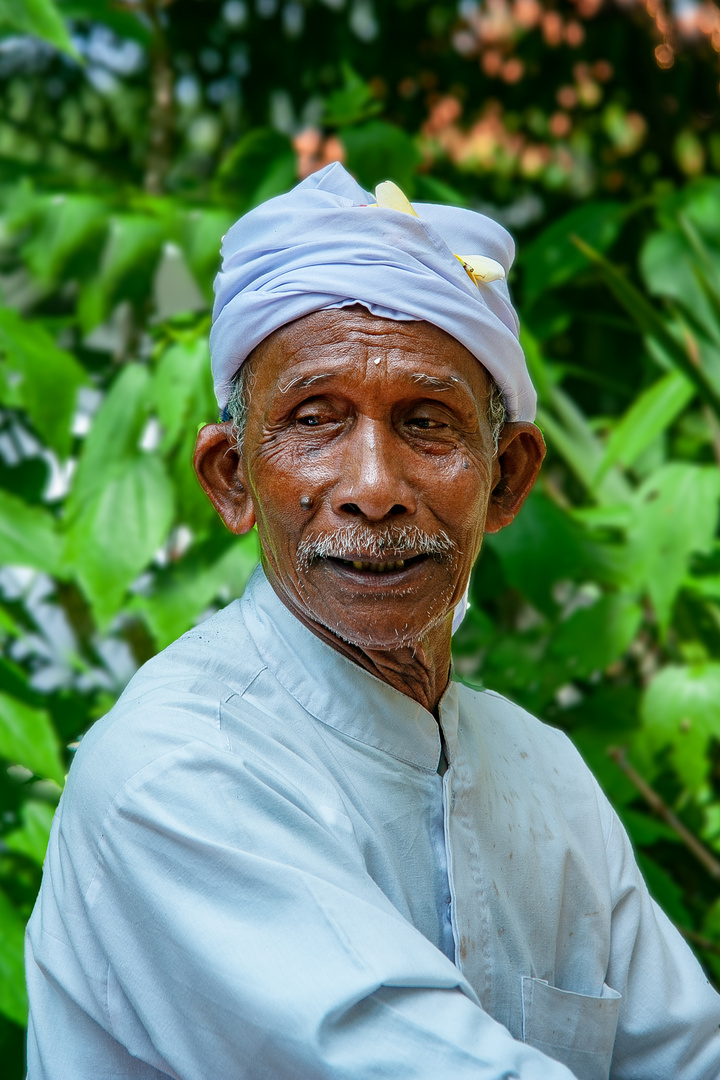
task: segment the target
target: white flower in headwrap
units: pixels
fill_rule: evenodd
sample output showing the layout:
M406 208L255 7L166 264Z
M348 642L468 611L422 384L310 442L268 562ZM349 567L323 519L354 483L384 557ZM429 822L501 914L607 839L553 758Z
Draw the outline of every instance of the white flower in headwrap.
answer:
M506 276L504 268L499 262L483 255L454 255L460 261L473 283L479 287L480 282L487 283L498 280L503 280ZM377 185L375 190L376 202L377 207L394 210L419 217L409 201L398 185L391 181L386 181Z

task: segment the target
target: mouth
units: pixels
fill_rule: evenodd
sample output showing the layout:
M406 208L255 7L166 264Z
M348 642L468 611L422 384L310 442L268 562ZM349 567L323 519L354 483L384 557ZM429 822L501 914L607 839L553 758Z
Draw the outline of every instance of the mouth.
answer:
M329 556L327 561L344 570L359 574L384 575L406 571L427 560L428 556L421 554L403 559L378 560L348 559Z

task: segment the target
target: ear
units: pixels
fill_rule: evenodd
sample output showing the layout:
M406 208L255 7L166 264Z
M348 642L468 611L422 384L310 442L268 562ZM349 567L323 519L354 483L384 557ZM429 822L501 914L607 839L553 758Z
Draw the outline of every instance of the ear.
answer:
M194 455L194 467L199 481L205 492L229 530L238 535L246 534L255 524L254 508L243 481L241 460L234 445L232 420L218 424L209 424L203 427L198 434Z
M493 488L488 506L485 528L486 532L496 532L511 523L518 512L535 481L545 454L545 443L539 428L530 422L509 422L504 425L500 436L493 478Z

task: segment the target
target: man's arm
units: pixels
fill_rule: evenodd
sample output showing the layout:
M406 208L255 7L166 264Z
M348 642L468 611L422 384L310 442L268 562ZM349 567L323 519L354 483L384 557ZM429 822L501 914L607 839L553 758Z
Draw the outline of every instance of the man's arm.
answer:
M720 1075L720 998L710 985L686 942L651 898L637 865L628 836L604 795L598 790L598 800L605 830L613 900L611 959L606 982L623 995L611 1073L611 1080L717 1080Z
M172 751L127 782L102 823L97 867L88 888L71 902L73 854L83 829L81 800L68 801L54 830L47 871L76 960L87 965L82 952L95 950L94 969L84 971L97 1022L137 1060L180 1080L239 1077L255 1080L392 1077L434 1080L573 1080L570 1071L514 1038L479 1007L473 992L454 965L397 912L367 874L351 833L323 821L301 792L264 762L238 759L208 744L194 743ZM59 1031L35 1015L28 1080L87 1079L73 1030ZM43 929L52 931L52 915L39 909L30 932L31 958L45 969L30 976L61 987L62 973L49 971L43 956ZM66 845L61 872L57 854Z

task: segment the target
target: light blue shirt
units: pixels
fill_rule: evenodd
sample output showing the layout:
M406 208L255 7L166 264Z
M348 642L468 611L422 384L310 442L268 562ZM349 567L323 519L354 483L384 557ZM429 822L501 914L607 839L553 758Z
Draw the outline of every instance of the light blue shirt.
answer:
M648 895L620 823L568 739L497 695L451 683L441 701L440 717L449 766L443 777L437 771L441 746L437 722L425 709L337 653L295 619L257 570L244 597L180 639L140 670L113 711L94 726L79 748L52 830L40 896L29 926L27 959L30 999L29 1080L378 1080L608 1080L717 1080L720 1075L720 1003L690 951Z

